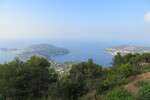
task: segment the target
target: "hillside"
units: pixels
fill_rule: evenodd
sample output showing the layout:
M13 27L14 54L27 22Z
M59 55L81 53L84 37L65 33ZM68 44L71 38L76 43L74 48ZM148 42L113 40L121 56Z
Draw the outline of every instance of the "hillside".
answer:
M140 87L135 85L135 83L138 81L142 81L140 80L145 81L150 81L150 72L146 72L148 73L143 73L138 75L132 76L129 77L128 80L129 78L129 83L124 86L125 89L130 93L135 96L137 93Z
M142 47L132 46L126 45L123 45L119 46L114 46L104 49L104 53L105 51L106 53L112 55L116 55L119 51L121 54L134 53L150 53L150 47Z
M30 100L150 100L150 53L136 54L131 54L121 55L119 52L113 59L112 66L108 67L104 67L100 65L94 63L92 58L85 62L75 63L74 62L58 63L49 62L47 59L39 57L32 56L28 61L23 62L18 59L16 59L8 63L0 64L0 94L1 92L0 100L6 100L4 99L15 100ZM32 48L37 49L36 46Z

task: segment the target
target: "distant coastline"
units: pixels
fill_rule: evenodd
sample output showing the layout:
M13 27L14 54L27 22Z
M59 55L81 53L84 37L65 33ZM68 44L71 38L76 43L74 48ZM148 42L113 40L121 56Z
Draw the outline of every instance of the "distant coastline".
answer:
M119 52L123 55L129 53L141 53L139 54L144 53L150 53L150 47L142 47L132 46L126 45L123 45L119 46L114 46L107 48L104 49L104 52L110 55L115 55Z

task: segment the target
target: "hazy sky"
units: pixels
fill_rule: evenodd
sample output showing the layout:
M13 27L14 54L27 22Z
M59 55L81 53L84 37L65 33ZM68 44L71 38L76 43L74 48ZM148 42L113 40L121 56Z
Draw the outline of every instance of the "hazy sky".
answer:
M115 40L138 41L150 41L150 0L0 0L0 39L19 38L31 38L39 39L37 38L48 39L63 39L84 40L90 40L88 41L97 40Z

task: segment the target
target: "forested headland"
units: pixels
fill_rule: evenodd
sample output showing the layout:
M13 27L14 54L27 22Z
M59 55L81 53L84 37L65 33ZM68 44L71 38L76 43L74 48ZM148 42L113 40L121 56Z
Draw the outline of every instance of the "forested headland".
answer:
M86 62L82 62L72 65L68 73L65 73L59 76L55 71L55 70L51 65L49 61L44 58L32 56L29 60L23 62L18 59L12 61L4 64L0 64L0 100L150 100L150 54L148 53L139 54L137 53L133 54L129 53L124 55L119 54L115 55L111 64L113 66L105 67L94 63L92 59L90 59ZM131 91L131 88L135 90L136 91Z

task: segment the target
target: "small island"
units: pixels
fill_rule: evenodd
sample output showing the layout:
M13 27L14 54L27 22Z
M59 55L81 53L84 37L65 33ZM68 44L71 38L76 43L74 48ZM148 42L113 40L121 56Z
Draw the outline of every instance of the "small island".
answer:
M18 58L24 61L27 60L32 56L43 57L49 60L51 60L51 57L60 56L68 54L69 52L68 50L64 48L60 48L52 45L46 44L38 44L36 45L32 45L24 49L19 49L13 48L15 49L0 48L0 51L5 51L14 53L16 56Z
M119 52L123 55L129 53L133 53L131 54L136 53L141 53L139 54L144 53L150 53L150 47L142 47L132 46L126 45L122 45L120 46L114 46L104 49L104 53L105 52L110 55L115 55Z

